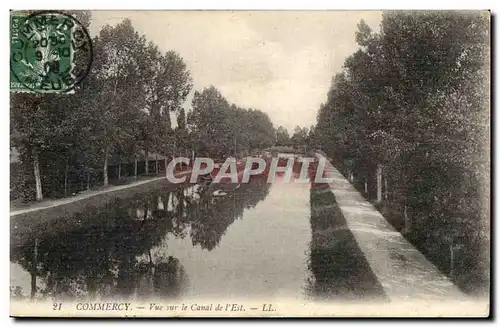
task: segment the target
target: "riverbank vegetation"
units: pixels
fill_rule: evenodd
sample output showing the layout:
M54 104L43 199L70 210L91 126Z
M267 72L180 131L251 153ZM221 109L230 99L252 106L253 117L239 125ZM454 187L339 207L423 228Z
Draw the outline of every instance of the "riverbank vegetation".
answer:
M90 73L75 89L74 94L45 94L11 93L11 200L16 199L26 202L48 198L60 198L83 191L136 180L138 176L147 176L163 174L168 160L177 154L190 157L193 153L213 156L232 155L255 149L262 149L274 144L274 128L268 116L260 110L242 108L228 102L214 86L209 86L200 91L195 91L191 109L185 101L193 89L193 80L186 63L177 52L160 48L135 30L130 20L126 20L114 26L105 25L93 39L93 60ZM77 11L73 13L86 28L90 27L91 19L90 12Z
M487 13L449 12L427 12L388 12L384 13L380 33L374 33L364 22L360 22L356 38L360 50L346 59L343 72L334 76L326 101L319 110L315 132L317 145L334 160L335 164L358 189L373 201L386 218L462 288L471 293L487 293L489 282L490 155L489 150L489 17Z

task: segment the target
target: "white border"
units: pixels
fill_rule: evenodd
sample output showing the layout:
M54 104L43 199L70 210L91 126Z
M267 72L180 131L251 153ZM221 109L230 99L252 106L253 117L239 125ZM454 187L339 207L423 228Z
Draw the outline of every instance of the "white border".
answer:
M490 9L494 5L494 1L481 0L469 1L460 0L454 1L434 1L430 0L416 1L411 3L400 1L393 1L389 0L381 1L351 0L344 2L336 2L328 0L273 0L269 1L263 0L244 1L226 0L200 0L196 1L192 0L171 0L167 2L161 2L150 0L138 1L120 1L118 6L116 2L107 3L97 0L75 1L53 0L49 0L41 2L25 0L12 1L10 9L44 9L48 8L55 9L120 9L147 10L170 9L204 9L225 10L229 9L236 10L261 9L262 10L279 9L296 10L300 9L305 10L320 10L329 9L350 10L373 9L371 10L390 9Z

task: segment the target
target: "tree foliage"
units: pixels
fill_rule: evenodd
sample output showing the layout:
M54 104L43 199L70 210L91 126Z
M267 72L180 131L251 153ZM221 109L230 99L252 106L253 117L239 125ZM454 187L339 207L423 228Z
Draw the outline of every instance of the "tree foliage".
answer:
M131 21L126 19L114 26L104 25L92 41L94 56L92 66L88 75L75 89L74 94L11 94L11 145L19 154L19 162L13 164L11 183L11 198L20 198L27 201L66 196L97 186L118 182L121 176L136 176L134 171L149 174L148 165L144 162L151 154L160 155L166 158L176 155L186 155L193 150L211 155L232 155L243 151L268 147L274 143L274 128L268 116L257 109L244 109L228 103L214 86L194 93L193 110L186 112L185 101L192 89L193 82L185 61L179 54L172 50L164 52L134 29ZM90 24L90 12L72 12L87 29ZM171 117L176 117L176 128L172 125ZM140 167L132 167L138 160Z
M315 133L315 140L337 163L344 172L354 173L356 186L362 190L366 180L371 187L375 184L376 165L382 165L388 199L379 207L395 226L403 228L407 237L467 291L487 286L488 272L489 163L488 60L489 17L481 13L428 11L422 12L388 12L383 15L380 33L374 33L364 22L360 23L355 37L360 49L346 60L343 72L334 76L327 100L320 108ZM367 196L372 197L373 186Z
M239 154L243 151L249 151L257 149L264 149L274 144L275 137L273 125L267 114L255 109L244 109L229 103L215 87L211 86L200 92L195 91L191 110L188 115L188 123L191 131L196 152L202 155L215 156L219 157Z
M276 131L276 145L279 146L290 146L290 137L287 129L282 126L279 126Z

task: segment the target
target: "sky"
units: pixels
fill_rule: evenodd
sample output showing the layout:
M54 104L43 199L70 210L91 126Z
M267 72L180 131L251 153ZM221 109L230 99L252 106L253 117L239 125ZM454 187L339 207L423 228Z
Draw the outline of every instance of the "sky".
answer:
M114 25L128 17L137 31L159 46L162 51L175 50L184 59L193 79L193 90L185 106L189 110L193 93L211 85L215 86L229 102L241 107L258 109L268 114L275 127L282 125L292 133L295 126L308 127L316 123L316 115L321 103L325 102L333 74L341 71L345 58L357 50L354 36L361 18L377 32L383 14L378 11L93 11L90 34L95 35L104 24Z

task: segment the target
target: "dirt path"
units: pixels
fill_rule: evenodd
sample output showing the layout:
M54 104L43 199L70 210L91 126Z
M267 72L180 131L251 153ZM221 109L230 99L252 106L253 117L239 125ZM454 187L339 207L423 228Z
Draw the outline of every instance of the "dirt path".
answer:
M344 177L340 172L327 162L325 170L327 176L333 179L330 188L347 223L347 226L354 236L359 247L362 251L385 292L392 301L403 300L423 301L448 299L463 300L468 299L449 278L442 273L417 249L405 239L403 235L394 229L389 223Z
M162 176L145 180L133 182L129 184L114 186L104 189L85 192L78 195L61 199L53 200L49 200L39 203L35 203L30 205L26 208L11 208L10 217L12 217L23 214L56 207L67 204L90 198L96 196L108 193L130 188L149 183L161 180L166 179L166 176ZM176 177L180 177L189 174L191 170L183 172L175 173Z

